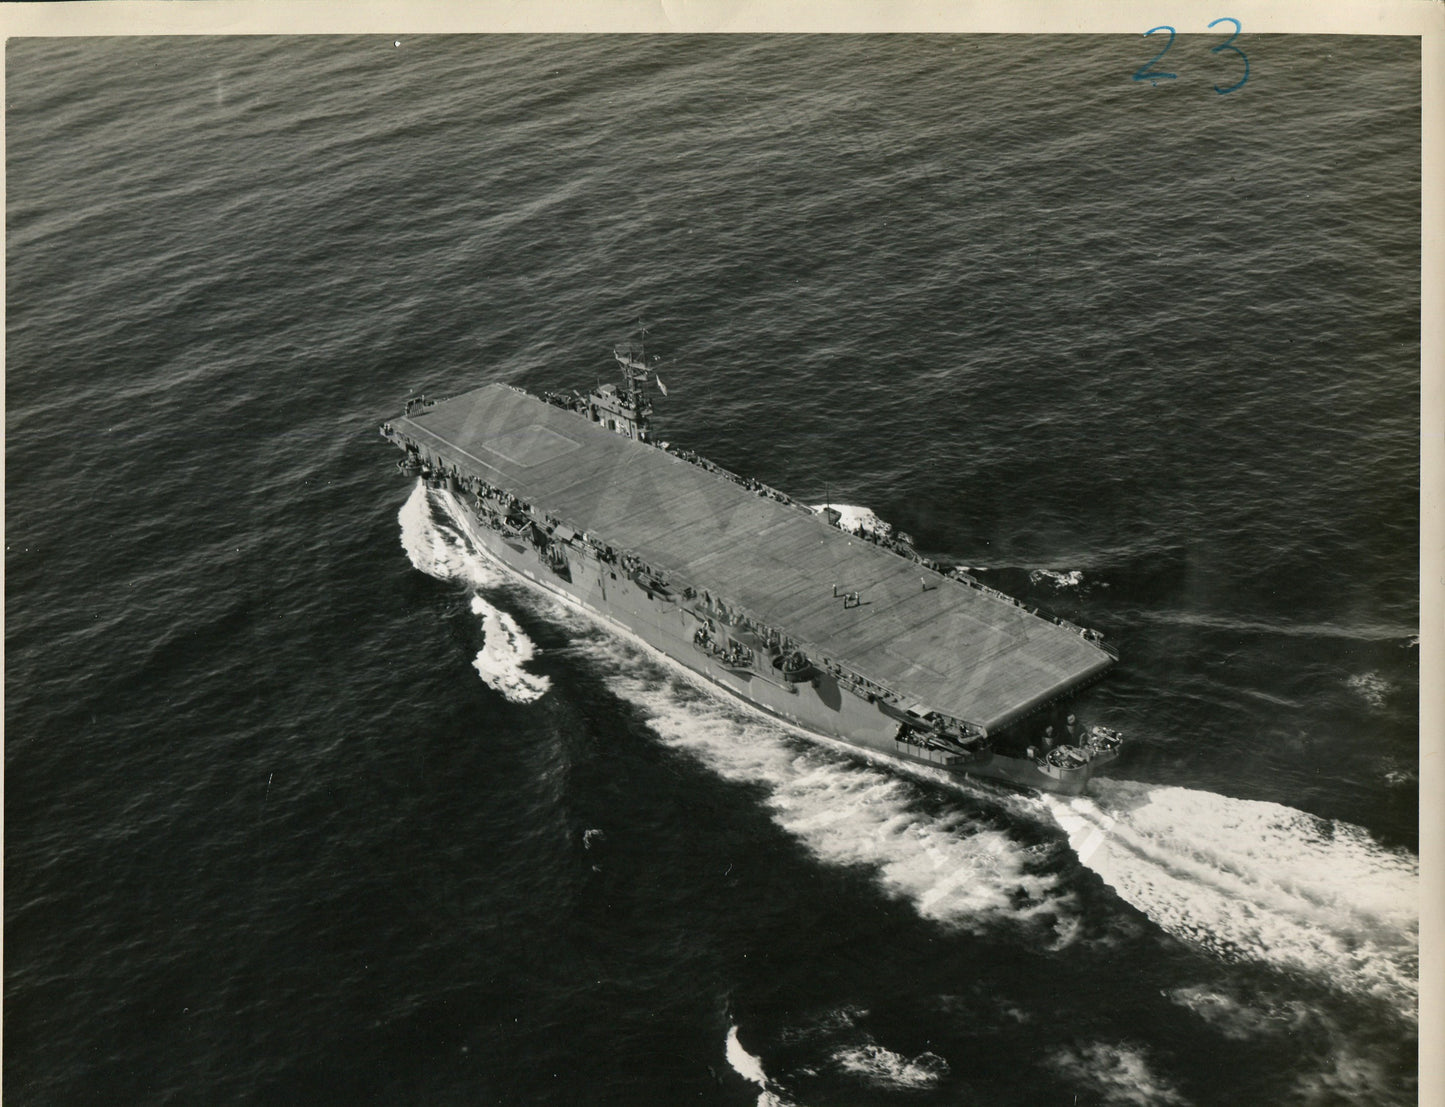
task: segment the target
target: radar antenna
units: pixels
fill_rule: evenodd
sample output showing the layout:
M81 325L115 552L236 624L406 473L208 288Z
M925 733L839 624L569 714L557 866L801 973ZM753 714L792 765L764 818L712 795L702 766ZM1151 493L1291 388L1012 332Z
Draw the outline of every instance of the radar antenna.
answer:
M656 354L649 360L645 350L645 340L650 328L639 317L638 324L638 341L635 347L630 343L625 347L614 347L614 356L623 371L625 380L624 393L640 412L645 399L644 385L650 380L657 384L659 391L666 397L667 389L657 377L655 364L662 359Z

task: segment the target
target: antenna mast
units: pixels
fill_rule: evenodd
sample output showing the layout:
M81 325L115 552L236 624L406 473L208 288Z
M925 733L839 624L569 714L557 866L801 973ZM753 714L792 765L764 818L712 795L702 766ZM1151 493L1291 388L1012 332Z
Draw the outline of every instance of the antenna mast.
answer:
M647 362L645 350L645 339L648 329L639 318L639 343L635 353L630 347L625 351L618 349L614 349L614 355L623 369L629 401L640 411L644 398L642 387L646 382L650 370Z
M614 347L613 355L624 373L624 382L619 392L620 412L631 426L635 426L637 437L647 440L647 422L652 410L644 387L650 374L655 381L656 376L648 362L645 350L645 339L648 329L639 317L639 338L636 346L629 342L625 347ZM659 390L665 394L666 388L658 381Z

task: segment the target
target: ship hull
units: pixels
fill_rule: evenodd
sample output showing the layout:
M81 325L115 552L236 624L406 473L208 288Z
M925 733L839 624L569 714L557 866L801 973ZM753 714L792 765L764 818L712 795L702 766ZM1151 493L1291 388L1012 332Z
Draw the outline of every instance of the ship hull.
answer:
M549 560L522 535L497 526L469 507L465 492L448 479L433 482L450 493L456 519L475 548L508 573L570 603L618 633L653 650L750 707L814 735L836 740L872 753L941 770L953 775L992 781L1019 788L1071 795L1081 794L1097 763L1065 768L987 751L971 756L899 738L908 731L870 695L860 694L825 670L816 670L808 680L792 680L762 664L732 665L694 642L702 621L696 613L667 592L626 574L619 565L573 549L562 559Z

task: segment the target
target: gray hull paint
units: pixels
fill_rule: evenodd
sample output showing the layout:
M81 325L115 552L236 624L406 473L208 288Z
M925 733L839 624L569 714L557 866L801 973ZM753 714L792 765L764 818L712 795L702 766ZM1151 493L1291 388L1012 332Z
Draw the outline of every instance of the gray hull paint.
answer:
M894 758L938 768L955 775L1002 782L1013 786L1071 795L1080 794L1102 757L1080 768L1064 769L988 752L972 760L897 740L899 722L822 670L809 682L790 683L779 674L725 666L693 645L693 636L701 625L700 617L664 593L651 591L628 577L617 564L599 560L582 551L570 551L565 576L552 568L525 540L492 529L466 505L465 493L446 482L470 541L492 561L545 591L563 597L613 629L620 631L695 673L750 706L804 730Z

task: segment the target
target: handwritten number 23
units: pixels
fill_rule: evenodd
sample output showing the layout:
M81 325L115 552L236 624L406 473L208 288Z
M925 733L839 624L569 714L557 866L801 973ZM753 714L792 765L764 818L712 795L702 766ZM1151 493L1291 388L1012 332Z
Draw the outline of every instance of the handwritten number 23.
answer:
M1237 55L1244 65L1243 74L1237 83L1225 88L1213 86L1217 94L1226 94L1234 91L1245 85L1249 75L1249 63L1244 51L1232 44L1242 31L1241 22L1231 17L1222 17L1209 23L1208 28L1212 28L1221 23L1232 23L1235 29L1225 42L1211 48L1211 53L1231 52ZM1177 74L1155 70L1151 67L1161 60L1172 46L1176 32L1173 27L1162 25L1145 31L1144 38L1164 30L1170 36L1162 50L1138 69L1132 76L1135 81L1148 81L1154 86L1159 80L1176 80Z

